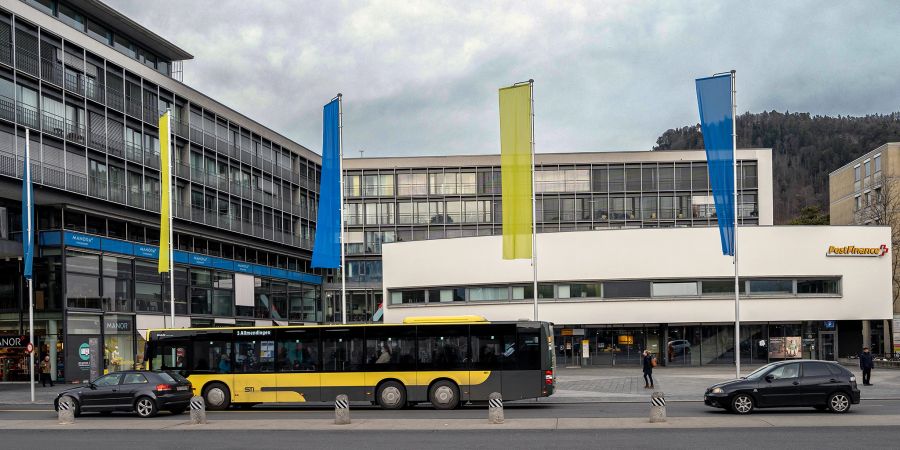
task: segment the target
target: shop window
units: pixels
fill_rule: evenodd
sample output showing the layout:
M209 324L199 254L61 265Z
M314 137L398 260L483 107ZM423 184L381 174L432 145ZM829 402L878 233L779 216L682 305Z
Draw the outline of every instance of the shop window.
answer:
M191 314L202 314L207 315L212 313L211 298L211 292L209 289L199 288L191 288Z
M66 263L67 272L75 272L89 274L99 274L100 270L100 256L98 255L75 252L67 252Z
M66 291L67 304L69 308L101 309L100 286L99 277L95 276L70 273L67 274Z
M162 285L157 283L135 282L135 296L136 310L140 312L163 312Z

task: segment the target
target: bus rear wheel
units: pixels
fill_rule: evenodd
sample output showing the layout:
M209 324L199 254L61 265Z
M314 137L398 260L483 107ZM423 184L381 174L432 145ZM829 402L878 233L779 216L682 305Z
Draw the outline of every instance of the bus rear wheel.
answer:
M387 381L379 385L377 392L377 400L379 405L384 409L394 410L403 408L407 404L407 399L405 387L400 383L396 381Z
M429 399L435 409L444 410L451 410L456 408L459 404L459 390L457 386L454 382L446 380L439 380L432 385L429 391Z
M221 383L211 383L204 388L203 395L206 405L206 409L211 410L223 410L228 408L231 402L230 399L230 392L228 387Z

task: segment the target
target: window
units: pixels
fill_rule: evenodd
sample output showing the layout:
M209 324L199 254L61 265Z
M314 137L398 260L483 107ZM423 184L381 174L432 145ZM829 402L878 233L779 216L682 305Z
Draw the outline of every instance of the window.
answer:
M321 330L322 352L321 358L323 366L322 371L327 372L338 372L357 371L361 369L364 362L363 328L325 329Z
M96 40L103 43L107 45L112 45L112 33L101 24L93 20L89 20L87 26L87 34Z
M294 372L315 371L319 367L318 356L318 335L319 331L316 329L298 329L296 330L284 330L280 332L277 341L277 370L280 372Z
M828 363L814 362L802 362L803 374L803 378L810 377L827 377L831 378L832 376L831 372L828 367Z
M797 280L797 294L839 294L838 281L837 279L819 279L817 280Z
M425 302L425 290L406 290L404 291L397 291L391 292L391 304L421 303Z
M515 361L516 330L514 325L470 325L472 370L491 370L504 368L504 363Z
M877 155L873 157L874 165L874 172L877 173L881 171L882 170L881 161L881 155Z
M422 173L418 173L414 174L397 174L397 196L405 196L426 195L428 191L426 174Z
M649 298L651 293L651 283L648 281L612 281L603 283L603 297L608 299L613 298Z
M416 344L415 327L399 326L397 327L370 327L365 330L366 340L366 361L368 370L377 371L402 370L416 370Z
M144 375L139 373L125 373L123 384L145 384L149 382Z
M136 310L143 312L163 312L162 289L161 284L157 284L142 282L135 282L135 294Z
M477 287L468 289L468 297L470 301L495 301L508 300L509 296L508 289L507 287Z
M423 326L418 328L418 370L467 370L468 352L468 326Z
M780 280L776 279L771 280L750 280L749 283L750 294L793 294L793 280L785 279Z
M600 283L573 283L569 284L561 284L557 286L558 298L562 299L567 298L599 298L601 295L601 287Z
M231 337L231 333L211 333L197 336L193 342L193 346L191 370L196 373L231 373L232 369L231 360L232 360Z
M734 279L729 280L717 280L701 281L702 296L707 296L734 295ZM740 293L745 294L745 280L740 280L739 285Z
M652 285L652 297L667 297L690 296L697 296L698 294L697 282L663 282L659 283L655 282Z
M93 384L99 387L108 387L112 386L119 385L123 374L110 374L99 378L93 381Z
M429 303L444 302L454 302L465 301L465 288L447 288L445 289L435 289L429 290L428 297Z
M799 371L800 365L797 363L791 363L779 366L768 373L767 376L771 376L774 379L786 379L797 378L799 375Z
M136 56L135 50L133 44L125 37L117 33L114 37L114 47L125 55L135 58Z
M85 20L83 16L68 6L64 3L60 2L58 8L58 18L63 22L80 31L85 31Z
M67 273L66 286L66 294L68 307L72 308L101 309L100 286L99 278L95 275L84 275L72 273Z
M249 373L274 372L275 362L275 340L267 339L265 340L237 340L235 343L235 356L233 369L235 373ZM271 331L266 330L265 333L271 335Z

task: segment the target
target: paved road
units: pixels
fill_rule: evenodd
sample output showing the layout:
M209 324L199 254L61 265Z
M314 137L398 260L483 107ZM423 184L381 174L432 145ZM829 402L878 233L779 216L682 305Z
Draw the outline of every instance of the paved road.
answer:
M134 430L84 431L33 431L3 430L3 440L6 448L45 448L90 449L135 446L174 449L215 449L322 448L411 449L430 448L451 449L506 448L520 449L575 448L686 448L789 448L794 449L857 448L876 449L897 447L896 427L867 427L863 433L859 428L826 428L808 427L772 432L757 429L725 428L706 430L689 429L613 430L571 430L447 431L385 431L375 430L342 432L297 430L293 431L139 431Z
M507 419L610 418L646 418L649 413L649 404L637 403L599 403L557 404L506 404L504 412ZM357 407L350 410L353 419L387 419L398 420L421 419L486 419L488 410L484 407L466 407L451 411L437 411L425 405L405 410L385 411L375 407ZM210 421L223 420L246 420L250 421L300 419L334 419L333 406L284 408L256 407L248 410L209 411L208 416ZM699 402L675 402L667 404L668 417L680 417L717 418L734 416L724 410L707 407ZM3 420L54 420L57 414L45 406L1 406L0 411L0 428ZM900 415L900 400L871 400L854 406L846 417ZM830 413L817 411L811 408L757 410L753 416L776 418L789 416L810 417L808 418L836 416ZM95 414L86 414L79 418L79 422L109 422L119 424L143 420L127 413L116 413L108 417ZM183 422L189 419L187 414L176 416L163 412L156 418L148 420L156 422Z

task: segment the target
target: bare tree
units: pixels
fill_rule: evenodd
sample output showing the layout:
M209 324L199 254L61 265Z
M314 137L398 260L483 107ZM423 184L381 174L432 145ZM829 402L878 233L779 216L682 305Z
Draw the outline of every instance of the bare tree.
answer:
M895 313L900 313L900 276L900 227L900 178L894 177L883 177L874 184L872 191L860 197L861 206L856 213L856 223L870 225L889 226L891 230L891 242L890 255L892 262L893 309Z

